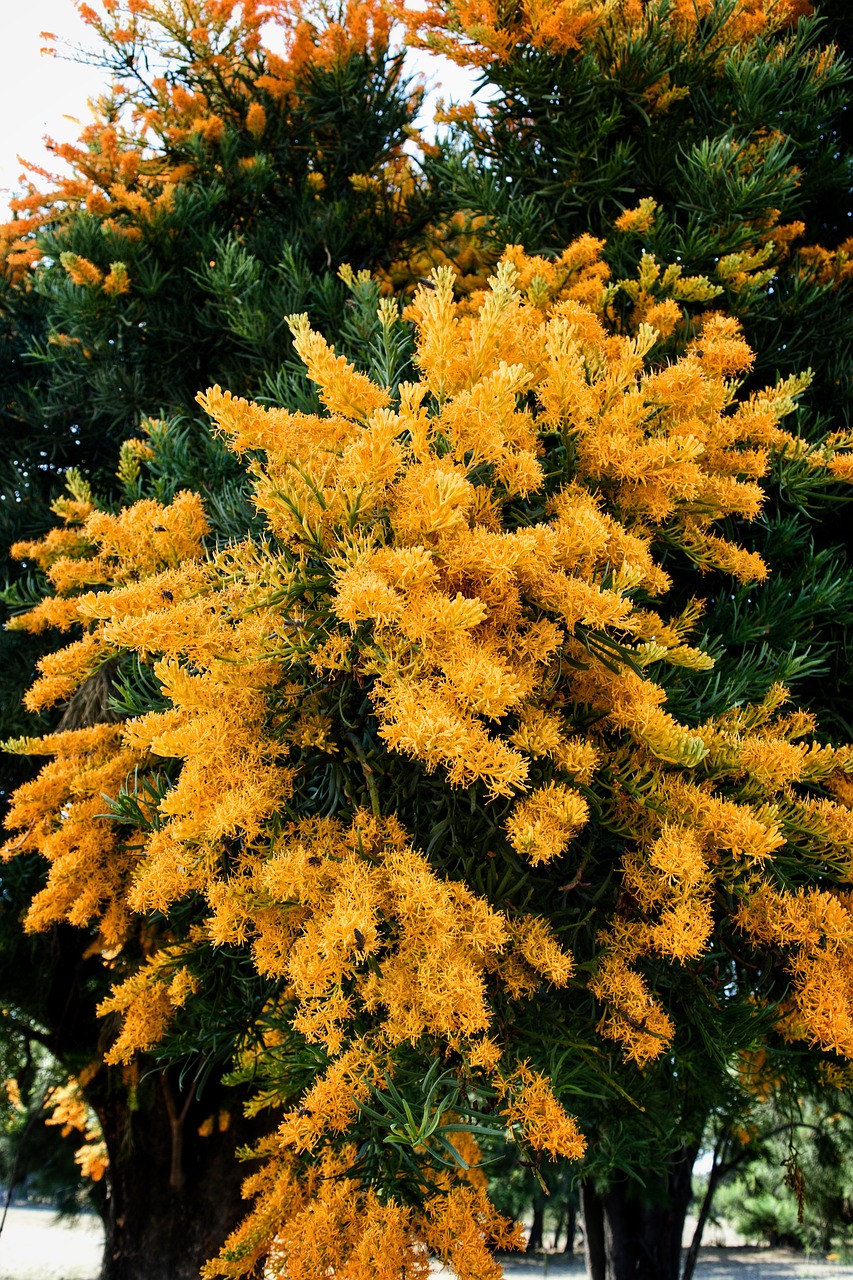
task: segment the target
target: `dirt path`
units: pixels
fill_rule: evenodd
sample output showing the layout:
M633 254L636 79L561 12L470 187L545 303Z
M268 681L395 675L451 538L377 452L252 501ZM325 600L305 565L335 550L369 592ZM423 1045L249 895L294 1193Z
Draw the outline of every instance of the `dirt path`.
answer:
M821 1258L807 1259L785 1250L774 1250L752 1247L702 1249L696 1274L698 1280L817 1280L821 1278L836 1280L853 1280L853 1267Z
M0 1280L98 1280L103 1236L100 1222L94 1216L66 1224L58 1222L51 1210L32 1208L12 1208L0 1240ZM818 1259L808 1260L785 1251L743 1247L703 1248L695 1280L853 1280L853 1267ZM585 1270L579 1258L547 1257L506 1258L505 1280L566 1280L570 1277L582 1278ZM434 1280L449 1280L449 1272L437 1270Z
M853 1280L853 1266L844 1266L823 1260L808 1260L786 1251L752 1247L737 1247L719 1248L702 1248L696 1272L696 1280L819 1280ZM523 1257L505 1261L505 1280L560 1280L575 1276L579 1280L585 1273L582 1261L578 1258L566 1259L556 1256L545 1259ZM446 1273L439 1273L443 1280Z
M47 1208L10 1208L0 1240L0 1280L98 1280L103 1244L103 1230L99 1219L95 1216L82 1218L69 1223L58 1222L55 1213Z

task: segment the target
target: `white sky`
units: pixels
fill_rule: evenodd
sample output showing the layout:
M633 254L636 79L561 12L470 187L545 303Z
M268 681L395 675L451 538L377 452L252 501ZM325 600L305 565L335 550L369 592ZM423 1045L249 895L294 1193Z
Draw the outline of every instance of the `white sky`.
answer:
M18 187L22 168L18 156L51 169L55 163L43 144L45 134L61 142L75 139L79 131L78 122L88 119L87 102L106 86L101 70L39 53L45 43L39 32L48 30L67 42L92 45L92 34L78 16L73 0L0 0L0 191L0 219L6 216L8 200ZM471 78L450 63L419 57L416 64L438 82L437 93L463 102L472 96Z
M45 29L76 43L86 40L86 30L71 0L0 0L0 197L0 203L4 212L11 190L17 187L22 168L18 156L46 165L51 161L42 143L43 135L49 134L61 141L73 139L79 131L79 126L63 117L68 114L85 120L87 99L97 94L104 85L100 73L92 68L40 55L40 49L45 43L38 34Z

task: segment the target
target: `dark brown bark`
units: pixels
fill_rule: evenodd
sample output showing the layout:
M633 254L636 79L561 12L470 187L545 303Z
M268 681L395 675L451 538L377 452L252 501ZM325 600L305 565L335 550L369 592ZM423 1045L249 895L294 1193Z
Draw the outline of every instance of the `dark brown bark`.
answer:
M605 1249L604 1222L604 1211L602 1199L589 1184L581 1184L581 1206L583 1221L584 1253L588 1280L607 1280L607 1267Z
M574 1253L574 1245L577 1222L577 1205L575 1200L573 1199L567 1208L567 1217L565 1243L562 1253L570 1255Z
M574 1241L577 1219L577 1196L575 1190L569 1191L564 1186L558 1202L559 1206L557 1222L555 1227L552 1247L555 1250L559 1249L561 1237L565 1231L565 1242L563 1250L564 1254L572 1254L574 1249Z
M259 1132L240 1117L235 1097L210 1086L199 1102L190 1094L180 1094L173 1079L152 1071L140 1089L139 1108L130 1109L125 1089L117 1088L112 1096L92 1099L103 1129L110 1160L105 1249L101 1280L198 1280L200 1266L217 1253L247 1207L240 1197L240 1184L247 1171L236 1159L235 1148L257 1138ZM219 1131L218 1106L229 1105L235 1113L226 1131ZM216 1118L210 1135L202 1138L197 1129L213 1114Z
M720 1153L726 1143L724 1139L716 1145L705 1194L701 1203L693 1236L684 1260L681 1280L692 1280L695 1271L704 1230L709 1219L715 1193L724 1175L726 1168L720 1159Z
M526 1252L531 1253L542 1249L544 1242L544 1219L546 1203L546 1193L538 1186L534 1189L532 1205L533 1212L531 1228L526 1247Z
M599 1192L588 1184L582 1188L586 1266L589 1280L679 1280L682 1234L691 1196L691 1176L696 1150L692 1148L683 1150L670 1161L666 1171L642 1187L624 1177L614 1179L605 1191Z
M101 1280L197 1280L201 1264L216 1253L247 1207L240 1194L240 1185L248 1170L235 1159L236 1147L254 1143L264 1133L262 1121L248 1124L242 1116L240 1092L209 1081L199 1102L179 1087L176 1072L164 1073L152 1059L141 1064L141 1080L132 1104L120 1069L101 1067L84 1090L101 1123L110 1161L105 1212L106 1246ZM32 1016L49 1029L37 1038L72 1072L104 1050L105 1031L95 1016L95 1001L109 990L97 956L87 955L88 934L61 924L42 942L40 960L49 962ZM210 1137L201 1138L197 1128L212 1115L217 1118L222 1109L231 1112L231 1123L224 1133L215 1121ZM25 975L33 971L20 964Z

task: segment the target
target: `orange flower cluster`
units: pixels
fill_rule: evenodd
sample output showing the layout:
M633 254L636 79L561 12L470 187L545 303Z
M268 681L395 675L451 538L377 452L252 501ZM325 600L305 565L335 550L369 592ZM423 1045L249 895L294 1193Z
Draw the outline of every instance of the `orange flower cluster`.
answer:
M421 245L376 274L384 292L410 296L437 266L452 270L454 295L475 310L482 304L487 282L501 258L510 259L518 269L518 286L541 305L572 299L593 310L610 328L635 333L643 323L652 327L669 350L682 349L690 338L697 316L720 309L722 295L736 296L744 302L768 285L791 254L791 243L803 234L803 223L779 225L777 209L755 227L754 245L726 254L716 262L712 277L685 275L679 262L663 263L649 247L655 235L659 206L653 198L645 198L615 219L609 241L587 234L579 237L554 257L526 255L519 245L498 249L486 217L463 212L422 232ZM848 277L847 246L843 245L833 255L816 247L799 250L797 271L839 285ZM608 244L622 252L628 237L638 260L631 276L614 278L604 254Z
M213 388L201 400L237 456L245 458L265 535L209 551L200 500L183 493L168 507L145 499L117 516L98 511L77 477L57 510L65 526L17 551L44 567L57 593L19 620L20 627L79 626L83 636L45 662L32 704L66 696L110 662L142 662L160 691L160 704L144 715L17 746L54 757L15 797L7 855L38 848L52 865L29 923L99 921L104 944L120 945L129 914L202 903L186 944L167 938L103 1006L125 1017L114 1060L151 1046L198 993L192 947L247 948L259 973L282 983L277 1013L324 1066L263 1149L268 1163L249 1185L258 1204L208 1274L245 1275L263 1257L272 1274L313 1276L326 1267L354 1277L422 1272L433 1253L467 1276L491 1276L488 1247L516 1238L489 1206L477 1174L430 1163L436 1118L425 1103L423 1131L391 1126L439 1188L418 1207L377 1198L349 1147L366 1108L389 1096L401 1054L428 1045L456 1065L455 1086L490 1092L513 1139L538 1155L579 1157L584 1141L553 1081L517 1053L506 1023L545 987L556 993L586 985L599 1036L641 1067L662 1055L676 1030L653 974L703 957L718 929L786 952L796 1012L785 1030L846 1054L853 1049L853 927L846 902L823 889L801 895L778 888L773 865L783 853L842 881L853 863L852 748L818 746L810 717L784 713L785 690L691 726L671 714L661 673L682 668L700 678L714 662L691 638L702 608L693 600L672 617L654 607L671 585L659 551L760 583L767 567L717 528L758 514L770 464L808 466L833 481L849 446L838 437L811 448L783 428L805 378L738 399L737 384L753 358L734 321L712 312L678 360L650 362L660 334L645 321L624 335L572 290L602 291L595 246L583 239L550 264L509 249L482 297L456 301L452 271L441 267L411 301L417 380L384 387L339 356L301 315L290 319L296 347L325 409L321 416L260 407ZM450 788L467 788L501 856L542 876L562 875L595 824L621 850L620 893L582 966L548 916L490 899L429 851L429 832L403 829L393 780L408 770L403 757ZM352 772L328 818L304 817L307 770L343 760ZM96 806L123 789L139 806L125 841ZM370 707L375 729L360 738L353 728L347 698ZM147 792L131 781L160 761L161 789ZM386 327L405 324L383 298L378 319ZM605 851L607 877L619 857Z
M646 4L638 0L528 0L513 9L502 8L490 0L457 0L415 9L401 3L395 7L395 15L408 26L412 42L449 57L461 65L487 66L494 61L505 61L517 47L524 45L558 55L568 55L600 40L600 47L606 50L609 32L618 31L624 35L640 34L653 22L681 40L703 42L704 53L724 55L728 50L796 22L799 16L813 12L807 0L741 0L730 6L722 23L718 24L711 41L703 23L713 8L713 0L675 0L667 6ZM656 86L649 105L661 112L673 101L673 89L665 82Z
M293 1280L313 1280L324 1272L364 1280L428 1280L431 1255L446 1260L460 1280L499 1280L503 1272L492 1251L524 1248L521 1230L495 1211L486 1194L483 1174L472 1168L469 1176L456 1183L446 1171L436 1174L436 1188L418 1209L392 1201L382 1201L351 1172L356 1160L355 1147L345 1147L337 1153L326 1153L307 1176L293 1160L278 1154L244 1184L244 1195L257 1199L255 1207L226 1243L221 1256L202 1271L204 1278L249 1276L261 1260L268 1275ZM455 1145L466 1162L474 1165L478 1157L476 1146L465 1134L459 1134Z
M108 1167L107 1149L97 1118L86 1103L82 1092L80 1080L72 1076L65 1085L54 1088L47 1096L44 1107L51 1114L44 1119L47 1126L60 1126L63 1138L76 1131L83 1135L84 1143L76 1150L74 1158L83 1177L98 1183L105 1175Z

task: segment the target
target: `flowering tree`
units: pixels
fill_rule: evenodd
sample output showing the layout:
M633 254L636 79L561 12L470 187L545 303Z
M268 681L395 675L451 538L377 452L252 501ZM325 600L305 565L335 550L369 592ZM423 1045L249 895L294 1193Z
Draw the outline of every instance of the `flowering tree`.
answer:
M665 365L654 359L657 331L612 332L576 245L555 263L508 252L487 294L469 305L454 302L450 272L438 272L411 304L414 346L393 302L379 304L370 377L336 354L302 315L291 318L295 344L325 408L319 416L260 407L214 388L202 403L251 476L263 534L216 548L200 498L185 492L167 506L147 498L117 515L99 510L82 488L57 506L63 527L16 552L44 568L55 591L17 624L81 628L80 638L47 660L27 700L37 709L110 668L127 712L119 721L16 744L51 760L15 797L9 853L39 851L51 864L28 924L97 923L102 954L115 956L116 984L101 1009L121 1022L110 1056L129 1063L171 1035L197 1049L214 1010L257 1103L286 1108L247 1187L257 1204L206 1274L247 1275L260 1260L281 1276L425 1274L429 1254L441 1256L464 1278L500 1274L489 1251L519 1238L488 1204L478 1151L504 1133L547 1180L550 1157L580 1158L597 1106L635 1114L620 1145L591 1157L623 1169L661 1159L673 1140L660 1126L670 1093L688 1077L708 1096L737 1052L807 1044L833 1064L853 1049L847 965L853 922L844 890L853 832L848 806L852 749L821 744L812 716L785 711L786 691L774 681L750 703L713 681L713 618L697 645L702 574L712 568L759 593L766 565L724 531L760 513L770 465L844 481L850 470L844 437L809 446L782 428L805 379L737 398L752 356L733 319L710 313L685 355ZM591 1275L637 1275L637 1241L608 1258L587 1214ZM248 972L255 1000L240 1034L222 1011ZM679 1242L662 1232L647 1266L677 1276Z
M810 366L815 376L793 431L816 441L828 428L849 425L851 376L849 197L849 67L827 37L845 37L838 7L759 3L565 4L511 9L475 4L441 3L402 13L418 42L478 71L488 91L479 102L451 107L445 114L469 160L448 162L445 181L469 215L438 229L434 243L392 265L390 276L399 288L421 273L425 256L454 266L461 289L482 287L481 277L508 238L551 250L588 229L602 237L611 286L623 281L608 307L630 325L644 318L668 335L670 356L696 339L695 315L685 323L665 289L670 271L704 275L720 292L711 303L738 317L756 357L743 390ZM851 583L846 527L804 473L790 473L752 525L740 530L740 541L762 554L770 571L761 593L733 593L721 577L708 576L700 587L716 624L716 681L740 699L759 698L777 673L798 709L818 712L825 731L849 734L851 695L846 648ZM683 1095L673 1081L658 1098L664 1131L670 1116L692 1114L694 1131L706 1099L680 1067ZM589 1132L595 1149L608 1151L627 1121L603 1107ZM617 1161L598 1170L598 1191L609 1187L612 1216L632 1186ZM733 1116L730 1138L747 1130L739 1119L742 1096L736 1088L715 1103L717 1114ZM678 1200L671 1185L657 1189L647 1177L647 1195ZM779 1078L790 1092L796 1095L790 1062ZM769 1079L761 1072L754 1094L764 1097ZM629 1215L636 1222L642 1215L637 1191Z
M38 636L73 627L74 644L47 659L27 703L35 715L70 697L74 714L57 733L18 746L52 762L16 795L8 871L50 864L44 889L25 884L31 938L50 928L85 1011L72 1048L111 1149L115 1219L150 1210L151 1168L164 1165L157 1231L111 1247L121 1276L190 1269L217 1250L231 1211L241 1093L178 1091L232 1064L232 1082L255 1094L256 1134L272 1129L266 1106L287 1109L250 1185L258 1204L216 1266L238 1275L263 1258L288 1277L348 1266L353 1276L422 1271L430 1250L467 1275L490 1275L489 1248L519 1239L488 1203L480 1159L507 1135L545 1186L551 1157L584 1162L590 1274L674 1275L690 1166L709 1106L762 1087L807 1044L830 1075L847 1052L846 953L847 753L827 746L807 708L828 660L795 647L848 607L843 569L786 512L834 497L849 471L844 434L781 429L805 386L803 339L838 316L849 269L844 248L789 252L796 239L825 234L845 164L834 164L844 67L785 6L561 7L505 22L490 12L437 10L417 20L505 89L483 122L461 113L485 168L456 167L448 220L412 252L400 252L431 206L400 149L415 105L388 50L387 19L368 5L339 20L280 5L138 3L86 11L119 84L70 159L75 176L25 198L3 244L15 305L45 330L37 420L53 424L62 460L104 469L121 447L118 485L99 476L100 502L78 473L55 509L64 527L18 546L26 568L53 593L21 622ZM406 322L365 274L316 275L340 258L381 267L382 289L412 288L435 260L454 265L419 292ZM839 320L818 354L817 405L835 408L849 332ZM522 221L537 243L574 243L544 260L511 250L484 298L502 232ZM188 408L198 388L219 381L204 403L220 430L211 442ZM100 999L114 1045L102 1067L93 1007ZM649 125L604 128L617 100ZM286 55L264 47L265 20L285 30ZM326 339L296 319L292 339L282 315L308 308ZM122 1163L122 1135L135 1125L135 1159ZM558 147L568 109L579 137ZM776 367L793 375L765 391ZM763 83L762 112L745 110Z

